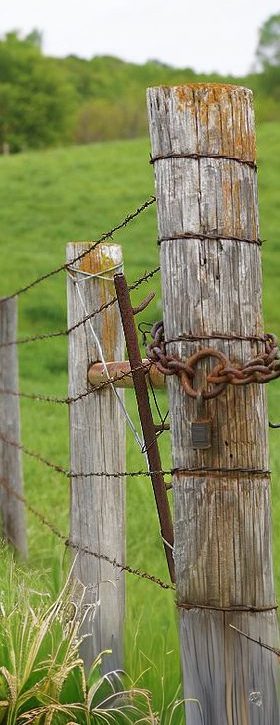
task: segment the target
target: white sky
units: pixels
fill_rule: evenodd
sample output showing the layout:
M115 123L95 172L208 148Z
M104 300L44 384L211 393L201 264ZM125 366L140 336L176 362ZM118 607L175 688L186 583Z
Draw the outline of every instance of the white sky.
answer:
M35 27L42 31L44 40L43 46L45 54L63 56L71 53L87 58L97 55L109 54L141 64L148 59L157 59L178 67L191 67L197 71L217 71L222 73L245 74L252 66L260 26L270 15L280 12L280 0L50 0L0 0L0 36L12 28L28 33Z

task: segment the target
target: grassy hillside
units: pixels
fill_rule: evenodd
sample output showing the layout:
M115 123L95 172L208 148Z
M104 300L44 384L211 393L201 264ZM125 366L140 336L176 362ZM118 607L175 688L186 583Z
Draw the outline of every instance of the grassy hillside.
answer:
M146 139L22 154L0 159L0 238L2 265L1 297L64 261L67 240L91 240L112 227L153 193L153 172L149 162L149 143ZM134 646L129 645L127 659L130 670L141 671L147 666L146 657L153 659L160 673L165 666L171 691L177 680L176 623L172 600L168 593L128 576L128 637L133 636ZM278 281L280 270L278 179L278 162L280 147L280 128L271 123L262 125L258 131L258 148L261 236L266 240L263 246L264 300L266 330L280 334L280 287ZM127 481L128 531L127 561L135 566L140 566L166 579L167 575L150 488L148 479ZM23 391L67 395L67 338L58 338L19 347L21 387ZM22 434L25 445L39 451L48 458L67 467L68 453L67 408L36 402L22 401ZM66 328L66 307L65 278L63 273L19 297L19 335L24 335ZM25 488L28 498L66 533L68 524L68 497L67 482L38 463L24 457ZM130 282L158 263L157 235L155 209L151 207L123 231L116 234L114 239L123 245L126 272ZM55 569L57 578L63 553L61 545L30 515L28 521L30 555L33 566ZM280 524L279 481L280 465L277 454L280 432L270 431L273 475L273 509L276 576L279 594ZM142 316L146 321L160 318L160 279L158 274L144 289L156 291L156 300ZM273 420L280 420L280 384L277 380L269 386L270 415ZM143 464L134 443L128 434L128 468L141 468ZM162 444L163 461L169 465L168 437ZM128 398L128 407L137 421L135 406L132 393ZM159 398L164 410L167 403L163 392ZM143 288L132 297L136 301L143 296ZM145 682L150 686L156 673L152 672ZM164 662L163 654L166 649L169 653Z

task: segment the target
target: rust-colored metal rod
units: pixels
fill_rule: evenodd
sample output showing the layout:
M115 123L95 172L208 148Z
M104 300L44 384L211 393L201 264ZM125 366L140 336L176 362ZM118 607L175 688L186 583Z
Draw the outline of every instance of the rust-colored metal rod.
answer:
M128 355L131 367L140 419L150 470L155 472L161 470L161 463L154 424L149 400L145 370L141 367L142 361L138 343L137 333L134 320L134 316L127 284L123 274L116 274L114 279L117 297L120 309ZM170 575L171 581L175 581L174 561L172 554L172 549L174 541L173 526L164 478L161 473L151 473L151 477L158 513L163 541Z
M106 365L110 378L114 383L116 388L132 388L134 385L131 370L131 366L129 361L114 361L112 362L107 362ZM148 386L151 382L153 388L162 389L165 387L165 376L157 369L156 365L152 364L149 359L143 359L142 362L144 369L146 379ZM107 373L104 369L104 365L100 362L92 363L88 370L88 379L92 386L94 387L98 386L107 380Z

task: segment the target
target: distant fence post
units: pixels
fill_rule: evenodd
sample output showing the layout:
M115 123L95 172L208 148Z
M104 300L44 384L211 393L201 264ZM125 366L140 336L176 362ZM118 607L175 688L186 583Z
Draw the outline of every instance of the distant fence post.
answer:
M77 545L125 563L125 481L123 477L94 476L73 478L71 484L70 541ZM111 387L106 387L70 404L70 446L71 472L123 472L125 468L125 427L119 404ZM103 659L103 672L123 668L123 633L125 606L125 586L124 573L110 564L87 554L78 552L74 572L87 588L86 603L99 602L94 619L88 616L83 630L91 635L82 643L81 654L88 669L95 658L103 649L111 649L112 653ZM120 245L104 243L72 265L74 258L89 248L89 243L68 243L67 250L67 262L70 267L67 286L68 292L68 327L72 326L110 300L115 294L113 278L114 272L122 270L122 253ZM95 331L106 361L122 360L124 356L124 341L118 306L114 304L69 334L69 398L92 389L88 379L88 369L93 362L102 358L94 335ZM123 390L118 394L123 397Z
M8 487L12 488L20 497L23 492L23 482L21 454L20 450L5 443L5 438L20 444L20 418L19 397L1 391L9 391L18 392L18 361L16 344L1 348L0 381L0 435L0 477L3 481L3 486L0 486L0 492L1 528L3 537L8 540L23 557L27 557L27 544L24 508L23 503L8 492ZM17 298L0 300L0 344L6 343L17 338Z
M175 543L174 554L180 622L181 653L186 703L187 725L274 725L279 722L278 664L275 656L238 634L230 625L277 648L278 634L271 550L270 480L268 469L266 390L259 384L229 385L219 397L206 401L203 416L195 399L186 395L176 376L168 379L172 433L173 467L186 470L173 475ZM230 361L243 363L264 351L264 342L255 339L263 334L261 299L261 275L255 158L255 134L251 92L241 87L197 84L172 88L153 88L148 90L148 107L152 148L155 170L162 277L164 324L167 352L185 359L204 347L224 352ZM191 432L191 422L201 418L212 419L212 446L201 450ZM206 356L195 369L194 388L208 389L205 376L217 361Z

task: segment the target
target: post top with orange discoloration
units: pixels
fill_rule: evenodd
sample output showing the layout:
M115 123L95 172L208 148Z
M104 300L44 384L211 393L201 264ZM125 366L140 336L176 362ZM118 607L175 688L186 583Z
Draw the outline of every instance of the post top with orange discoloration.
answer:
M210 155L239 160L243 162L254 162L256 155L255 132L252 91L245 87L231 84L217 83L190 83L173 86L161 86L149 88L147 92L148 112L155 131L152 137L153 157L160 157L176 155ZM155 123L156 118L161 121Z
M82 271L91 274L105 273L110 270L116 265L120 265L122 261L122 250L120 245L118 244L107 242L103 242L94 247L95 241L81 242L71 242L71 247L77 246L77 255L80 250L82 244L84 253L88 244L89 252L79 260L77 268Z

